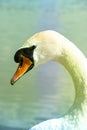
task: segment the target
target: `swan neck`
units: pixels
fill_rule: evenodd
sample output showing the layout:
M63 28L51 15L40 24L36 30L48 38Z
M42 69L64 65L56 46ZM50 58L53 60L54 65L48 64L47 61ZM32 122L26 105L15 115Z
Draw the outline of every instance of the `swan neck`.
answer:
M87 71L86 67L87 69L86 65L87 65L86 59L82 52L71 42L66 39L63 41L67 41L61 44L63 44L62 47L62 51L61 56L58 60L58 62L59 62L67 69L71 76L72 77L75 89L75 99L73 104L69 111L69 112L73 112L75 110L82 110L87 101L87 96L86 98L87 92Z

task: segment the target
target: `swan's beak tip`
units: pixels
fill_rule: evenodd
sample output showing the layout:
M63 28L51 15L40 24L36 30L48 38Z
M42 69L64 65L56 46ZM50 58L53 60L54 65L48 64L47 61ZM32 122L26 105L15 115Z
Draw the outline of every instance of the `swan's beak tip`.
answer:
M10 84L13 85L14 85L15 81L14 83L13 79L11 79Z

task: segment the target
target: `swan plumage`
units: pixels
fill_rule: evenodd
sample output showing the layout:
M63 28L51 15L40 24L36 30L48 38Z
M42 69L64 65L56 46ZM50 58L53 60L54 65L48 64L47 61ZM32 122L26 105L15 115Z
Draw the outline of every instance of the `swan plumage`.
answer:
M39 65L51 60L54 61L58 62L64 66L70 74L72 78L74 84L75 90L75 97L74 101L72 105L65 116L57 119L48 120L41 123L31 128L30 130L87 130L87 60L83 53L70 41L62 35L57 32L50 30L46 30L48 31L45 31L37 33L27 40L23 46L17 50L16 54L15 52L14 60L19 63L19 64L18 68L13 77L11 81L12 86L22 75L23 75L27 72L34 67L36 67Z

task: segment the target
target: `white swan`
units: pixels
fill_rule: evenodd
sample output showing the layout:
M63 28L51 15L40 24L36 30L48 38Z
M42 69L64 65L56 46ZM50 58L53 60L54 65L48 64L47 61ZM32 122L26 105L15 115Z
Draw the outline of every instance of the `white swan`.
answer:
M12 86L23 74L24 74L29 70L33 68L33 67L37 67L39 65L51 60L58 62L64 66L68 71L72 77L74 83L75 89L75 99L73 104L66 115L63 117L56 119L48 120L41 123L31 128L30 130L87 130L87 61L85 57L81 51L70 41L60 34L54 31L48 30L49 31L44 31L36 34L26 41L24 45L17 51L14 57L14 60L19 63L19 64L18 68L13 77L11 81Z

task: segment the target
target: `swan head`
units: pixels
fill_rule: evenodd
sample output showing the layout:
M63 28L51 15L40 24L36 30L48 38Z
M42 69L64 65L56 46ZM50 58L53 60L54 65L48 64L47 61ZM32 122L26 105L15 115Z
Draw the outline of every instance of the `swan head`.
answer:
M14 56L14 59L16 63L19 63L18 67L11 81L12 86L20 77L21 77L27 72L33 68L33 67L37 67L37 66L46 62L50 60L55 60L56 56L56 53L57 55L59 51L60 53L60 48L58 51L58 48L56 46L56 33L58 32L50 31L43 31L45 32L41 32L36 34L27 40L22 47L18 50L17 51ZM55 33L55 39L53 36Z

